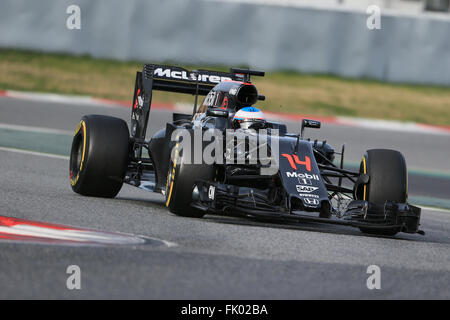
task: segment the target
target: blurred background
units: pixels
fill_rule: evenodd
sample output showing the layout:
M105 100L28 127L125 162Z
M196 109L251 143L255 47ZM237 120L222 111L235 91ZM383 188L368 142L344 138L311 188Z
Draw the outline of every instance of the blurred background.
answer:
M449 0L41 0L0 0L0 215L100 230L142 235L180 245L168 248L147 246L110 247L40 246L0 240L0 298L62 298L255 299L329 299L450 298L450 253L450 23ZM270 120L286 123L290 132L299 133L301 117L322 121L320 130L306 129L305 137L327 141L339 153L345 143L345 168L359 170L361 159L366 150L376 148L396 149L404 155L408 166L408 202L422 207L421 227L427 236L402 234L392 239L365 236L357 230L319 224L279 225L208 215L203 219L186 219L169 214L163 196L125 185L115 199L85 198L72 192L69 181L69 157L74 131L83 114L100 114L121 118L129 123L136 72L142 69L144 63L167 63L191 69L204 68L229 71L230 66L266 70L266 77L253 77L252 81L267 100L256 104ZM192 112L194 98L189 95L163 93L154 91L147 137L171 122L173 112ZM82 290L66 290L66 267L74 264L82 268ZM374 264L382 267L383 290L367 290L367 267Z
M207 67L225 70L233 66L248 67L268 71L265 79L255 79L257 86L268 98L262 107L267 110L326 116L343 116L398 120L445 126L450 126L450 23L449 0L135 0L125 1L113 0L43 0L39 1L19 0L0 0L0 90L20 90L82 95L126 101L131 101L135 73L146 62L177 64L189 68ZM164 103L192 103L192 97L157 93L155 99Z
M425 11L444 12L449 12L450 9L449 0L242 0L224 0L231 2L244 2L264 4L274 4L290 6L297 6L302 5L315 6L321 8L328 8L332 9L341 8L350 8L365 11L368 6L372 5L376 5L383 9L398 10L409 13L420 13Z

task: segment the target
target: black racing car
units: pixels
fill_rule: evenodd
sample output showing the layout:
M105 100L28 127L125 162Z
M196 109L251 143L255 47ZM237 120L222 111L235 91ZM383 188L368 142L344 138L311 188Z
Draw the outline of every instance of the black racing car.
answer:
M176 215L199 218L207 213L249 217L257 219L292 221L313 221L347 225L359 228L362 232L380 235L394 235L400 232L424 234L419 230L420 208L407 204L407 170L404 157L398 151L383 149L368 150L363 156L359 171L344 170L344 145L338 154L328 143L304 139L303 132L306 127L320 128L320 121L302 119L300 134L287 132L286 125L261 119L244 128L239 126L235 116L239 111L252 106L259 100L264 100L250 80L250 76L264 76L264 72L233 68L228 72L197 70L191 71L173 66L146 64L141 72L137 72L131 111L130 132L126 122L117 118L101 115L85 115L75 131L70 158L70 180L73 191L86 196L115 197L124 183L165 195L167 208ZM153 89L195 95L195 101L192 114L173 113L173 120L147 140L146 135ZM206 96L202 104L197 106L198 96ZM334 161L337 154L340 158L337 166ZM209 152L213 160L203 157Z

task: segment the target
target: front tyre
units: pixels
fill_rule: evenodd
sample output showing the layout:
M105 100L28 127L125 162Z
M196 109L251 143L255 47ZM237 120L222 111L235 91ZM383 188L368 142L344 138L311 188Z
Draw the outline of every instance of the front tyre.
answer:
M193 187L196 181L201 180L211 181L215 175L215 166L202 163L198 164L189 164L183 157L183 153L178 144L176 144L174 152L174 158L170 160L169 169L168 169L165 193L166 197L166 205L172 213L180 216L189 217L200 218L204 216L205 212L199 210L192 207L191 208Z
M393 201L403 203L407 202L408 183L406 162L402 154L398 151L385 149L373 149L366 152L362 160L360 167L360 172L369 175L369 183L359 189L357 195L358 199L368 201L382 206L387 201ZM392 236L400 232L400 228L384 228L380 229L360 228L362 232L371 234Z
M82 118L76 130L73 140L70 158L70 181L73 191L85 196L90 196L112 198L116 196L122 187L124 178L128 163L129 149L129 133L127 123L121 119L107 116L97 115L87 115Z

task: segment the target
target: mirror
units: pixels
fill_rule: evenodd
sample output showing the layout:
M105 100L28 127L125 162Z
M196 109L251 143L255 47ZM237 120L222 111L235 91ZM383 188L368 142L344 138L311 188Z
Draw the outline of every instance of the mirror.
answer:
M308 127L309 128L317 128L317 129L321 127L321 122L316 120L302 119L301 130L300 136L303 140L303 136L304 128Z
M320 128L321 126L321 122L316 120L302 119L302 127L316 128Z

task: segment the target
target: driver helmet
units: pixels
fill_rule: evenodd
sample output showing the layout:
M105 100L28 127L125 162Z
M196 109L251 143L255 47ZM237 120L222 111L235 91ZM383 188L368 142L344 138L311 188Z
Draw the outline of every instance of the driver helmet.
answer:
M264 115L262 111L255 107L244 107L236 112L233 119L233 128L236 129L240 128L243 129L251 129L249 128L255 129L264 128L266 125L266 121Z

